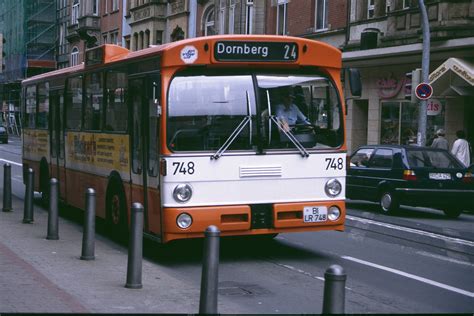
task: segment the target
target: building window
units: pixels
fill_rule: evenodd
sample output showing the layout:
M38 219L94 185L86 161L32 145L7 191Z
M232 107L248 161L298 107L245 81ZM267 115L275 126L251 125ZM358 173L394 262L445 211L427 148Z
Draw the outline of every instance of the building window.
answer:
M119 10L119 0L112 0L112 12L115 11Z
M104 13L107 14L108 12L108 0L103 1L105 2L104 7Z
M391 12L392 2L391 0L387 0L386 3L386 13L387 13Z
M162 43L162 36L163 32L161 31L156 31L156 35L155 42L156 45L161 45ZM183 40L184 38L184 31L183 33Z
M278 0L277 9L277 24L276 22L277 27L276 34L281 35L286 35L287 33L287 0Z
M245 19L246 17L245 24L245 34L252 34L253 24L253 17L254 13L253 0L246 0L246 14Z
M214 20L214 6L210 6L207 10L206 14L203 16L205 17L204 21L204 35L206 36L211 35L215 35Z
M388 101L381 104L381 129L380 144L412 144L416 143L416 139L418 120L418 108L416 104L404 101Z
M410 8L410 0L404 0L402 1L403 9L407 9Z
M106 32L104 35L103 33L103 44L107 44L108 37Z
M225 12L226 8L225 4L225 0L220 0L219 19L219 34L225 34Z
M79 61L79 49L77 47L73 47L73 49L71 51L71 66L73 66L78 65Z
M92 7L93 5L93 15L97 16L98 14L99 16L99 0L93 0Z
M375 13L375 0L368 0L368 11L367 16L369 19L374 17Z
M71 14L71 24L73 25L78 24L79 10L80 5L80 1L78 0L73 0L73 4Z
M236 3L235 5L235 0L230 0L229 11L229 17L228 34L234 34L235 15L235 9Z
M315 29L318 30L324 30L328 28L328 0L314 0L316 1L315 12Z

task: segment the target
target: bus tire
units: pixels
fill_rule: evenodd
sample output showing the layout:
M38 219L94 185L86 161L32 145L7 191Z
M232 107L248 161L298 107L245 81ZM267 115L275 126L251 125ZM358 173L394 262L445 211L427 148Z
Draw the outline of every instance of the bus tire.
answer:
M47 163L44 157L41 161L40 166L40 173L39 190L41 193L41 204L45 207L49 207L50 187L50 181L49 168Z
M126 213L126 202L124 189L122 184L117 180L113 180L109 185L107 190L106 201L106 220L107 228L112 235L120 239L126 239L128 235L128 227Z

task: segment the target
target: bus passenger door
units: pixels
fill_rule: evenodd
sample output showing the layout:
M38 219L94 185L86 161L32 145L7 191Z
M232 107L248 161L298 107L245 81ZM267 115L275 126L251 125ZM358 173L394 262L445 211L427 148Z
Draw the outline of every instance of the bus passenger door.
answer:
M51 173L51 177L57 178L59 185L59 196L64 199L66 186L65 178L64 139L64 94L63 90L50 91L50 122L49 126L50 132L50 137Z
M159 128L159 109L160 77L157 75L151 75L135 79L130 79L129 84L131 95L130 99L132 112L131 137L132 179L132 202L139 202L143 204L144 208L144 230L161 237L161 207L159 181L158 154Z

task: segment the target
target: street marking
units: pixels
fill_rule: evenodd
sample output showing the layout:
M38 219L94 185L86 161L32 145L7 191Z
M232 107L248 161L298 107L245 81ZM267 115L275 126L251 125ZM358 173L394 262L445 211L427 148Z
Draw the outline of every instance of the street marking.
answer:
M472 267L474 267L474 264L473 264L469 262L459 260L447 257L440 255L438 255L422 251L415 252L421 255L446 261L462 265L466 265Z
M430 237L442 240L449 242L463 245L471 247L474 247L474 242L457 238L450 237L420 230L404 227L391 224L374 221L373 220L346 215L346 218L351 220L358 221L363 223L375 225L384 227L398 230Z
M393 273L409 278L422 282L438 287L451 291L474 298L474 292L471 292L454 287L441 283L425 278L421 277L411 274L395 269L387 267L366 261L348 256L341 256L341 258L362 264Z
M326 278L322 277L316 276L312 274L311 273L297 268L290 265L279 263L275 261L274 264L276 264L276 265L290 270L307 276L324 282ZM353 289L346 286L345 288L348 290L352 290Z
M15 162L4 159L0 159L0 161L3 161L10 164L16 165L21 167L22 165L22 164Z

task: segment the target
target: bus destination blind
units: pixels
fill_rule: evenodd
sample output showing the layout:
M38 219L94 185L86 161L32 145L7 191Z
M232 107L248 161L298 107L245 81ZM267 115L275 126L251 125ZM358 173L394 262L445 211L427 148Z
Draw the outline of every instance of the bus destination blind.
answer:
M267 61L276 62L295 62L298 58L298 45L293 42L262 42L222 41L217 41L214 47L214 57L216 61L248 61L263 62Z

